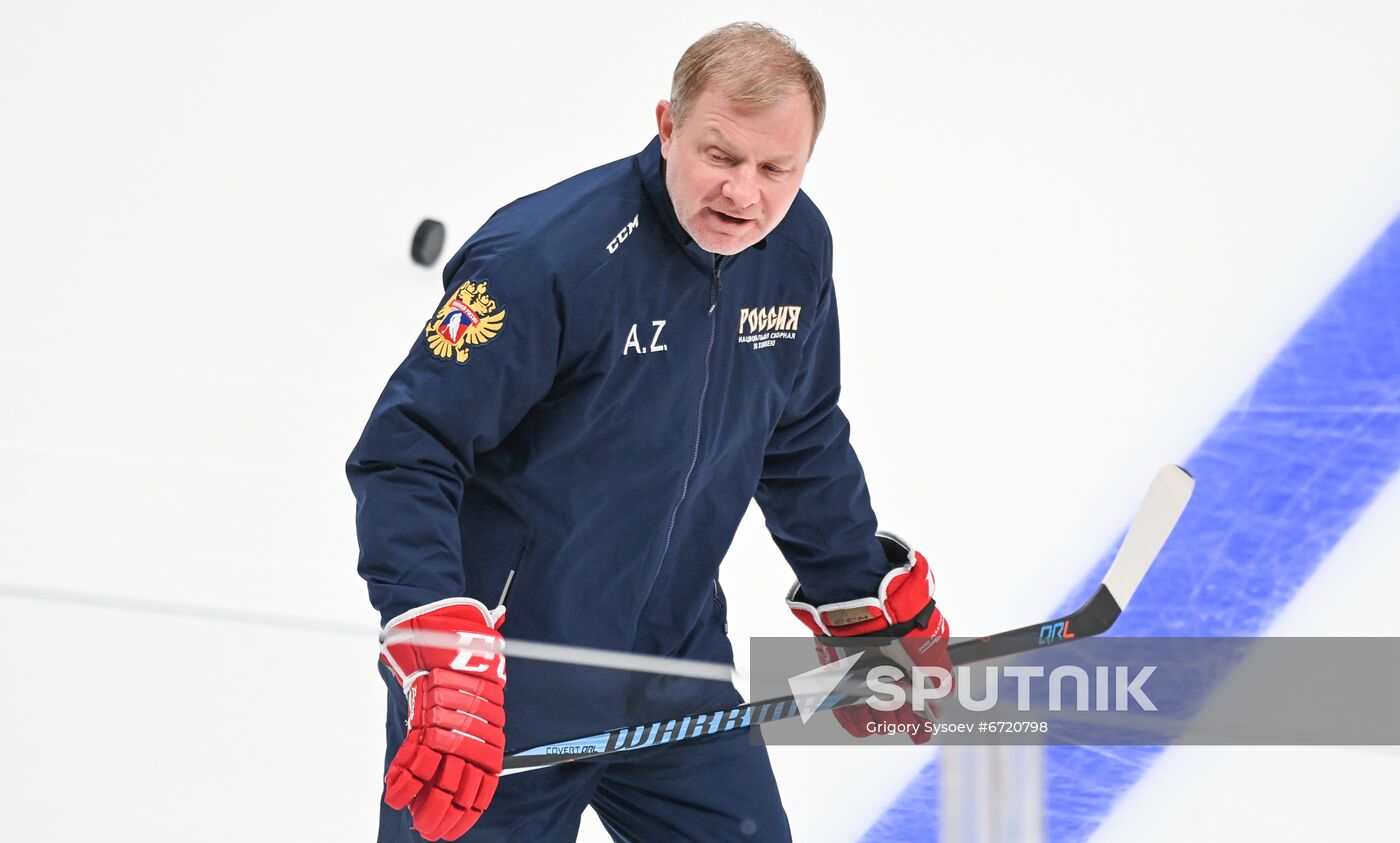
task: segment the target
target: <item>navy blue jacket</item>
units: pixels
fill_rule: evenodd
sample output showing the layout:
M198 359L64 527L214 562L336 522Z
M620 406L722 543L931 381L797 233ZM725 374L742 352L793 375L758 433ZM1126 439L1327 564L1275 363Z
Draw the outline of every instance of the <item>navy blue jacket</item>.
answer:
M839 347L830 229L803 192L767 239L735 256L717 258L690 241L665 189L659 140L635 156L596 168L505 206L465 243L443 270L447 294L381 395L346 468L356 499L361 574L383 619L441 598L466 595L494 606L513 570L504 635L647 653L729 660L717 571L750 500L757 499L773 537L814 604L870 597L891 567L875 539L876 522L839 399ZM507 688L511 747L570 735L569 726L536 730L517 693L530 668L515 660Z

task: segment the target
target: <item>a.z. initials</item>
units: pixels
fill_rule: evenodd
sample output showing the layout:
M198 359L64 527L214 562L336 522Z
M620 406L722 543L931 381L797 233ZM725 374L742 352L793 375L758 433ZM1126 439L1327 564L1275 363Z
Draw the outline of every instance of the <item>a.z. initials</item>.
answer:
M631 353L644 354L648 352L665 352L668 346L660 342L662 332L666 324L666 320L656 320L651 322L654 332L649 347L643 347L638 338L638 323L633 323L629 332L624 349L623 357Z
M1043 645L1055 643L1066 640L1072 640L1075 636L1069 626L1069 621L1062 621L1045 625L1040 628L1038 644Z

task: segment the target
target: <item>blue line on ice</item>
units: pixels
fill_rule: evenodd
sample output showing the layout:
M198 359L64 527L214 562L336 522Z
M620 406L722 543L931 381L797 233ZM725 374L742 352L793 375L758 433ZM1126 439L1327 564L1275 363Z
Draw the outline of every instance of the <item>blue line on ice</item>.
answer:
M1112 633L1116 635L1189 635L1244 636L1258 634L1291 598L1400 467L1400 263L1400 220L1396 219L1184 464L1197 480L1195 495L1180 524ZM1081 841L1093 834L1115 802L1156 760L1161 747L1052 747L1046 748L1048 840ZM897 843L917 829L919 841L938 840L940 766L936 760L921 771L862 839L871 843ZM1106 570L1112 556L1105 556L1058 609L1069 612L1087 598Z

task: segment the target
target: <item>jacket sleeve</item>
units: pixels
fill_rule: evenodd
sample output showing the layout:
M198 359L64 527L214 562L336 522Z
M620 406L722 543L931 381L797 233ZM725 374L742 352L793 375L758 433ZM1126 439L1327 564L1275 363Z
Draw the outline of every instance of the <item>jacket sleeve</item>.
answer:
M872 596L891 567L875 536L877 527L863 472L849 439L849 423L837 404L840 390L838 317L833 284L828 281L822 292L793 390L767 446L761 476L755 496L765 516L767 528L797 576L806 598L817 605Z
M473 259L467 247L444 270L447 294L384 389L347 464L347 475L356 499L356 523L360 549L358 571L368 584L371 602L386 620L411 609L440 599L465 596L458 511L478 455L497 446L549 389L558 367L560 320L550 278L538 270L500 257ZM475 316L496 335L486 338L477 330L457 345L447 342ZM479 286L467 293L471 314L459 310L454 324L452 302L466 283L485 284L485 303ZM446 320L445 336L436 330Z

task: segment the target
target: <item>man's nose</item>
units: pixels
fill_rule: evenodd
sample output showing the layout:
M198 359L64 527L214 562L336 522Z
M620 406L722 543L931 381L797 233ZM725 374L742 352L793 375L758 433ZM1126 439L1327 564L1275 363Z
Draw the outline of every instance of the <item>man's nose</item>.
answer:
M742 210L756 203L759 193L756 181L756 174L748 167L738 167L733 170L723 189L723 194L734 206L734 210Z

